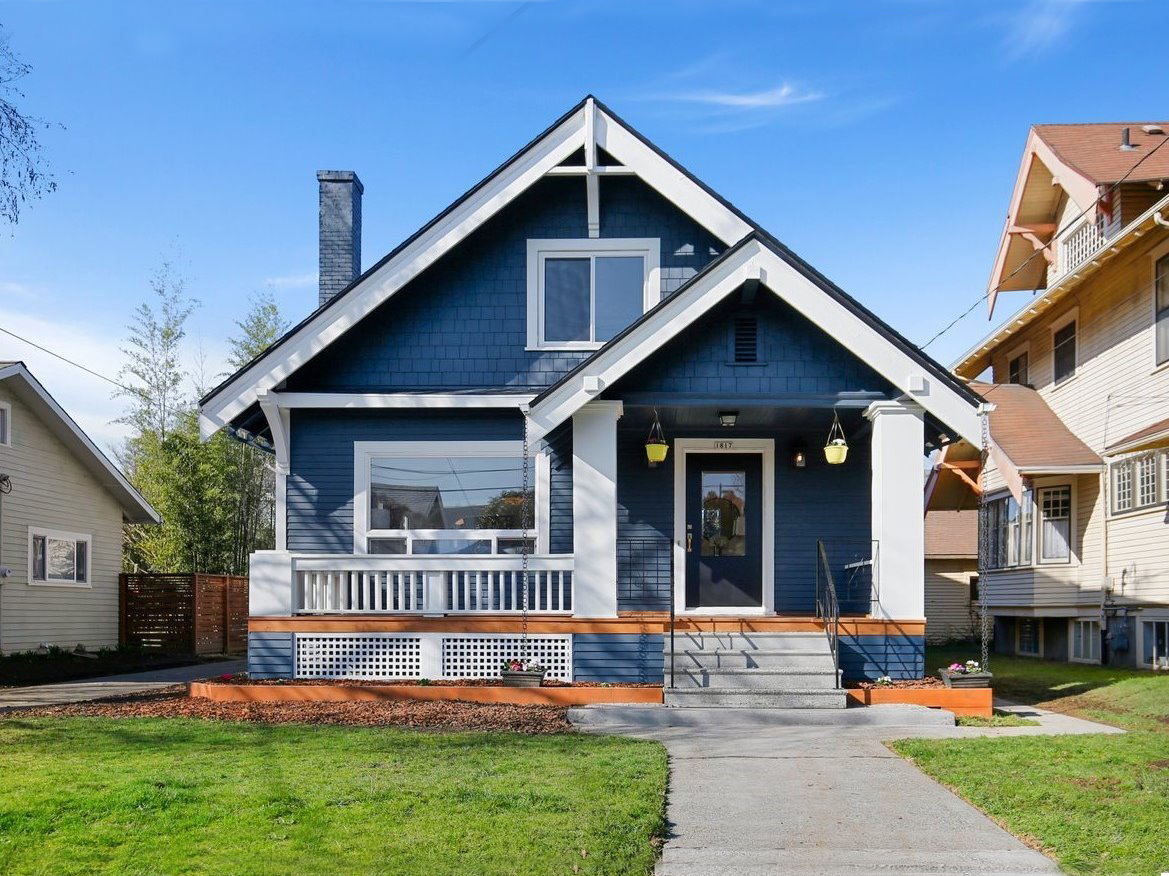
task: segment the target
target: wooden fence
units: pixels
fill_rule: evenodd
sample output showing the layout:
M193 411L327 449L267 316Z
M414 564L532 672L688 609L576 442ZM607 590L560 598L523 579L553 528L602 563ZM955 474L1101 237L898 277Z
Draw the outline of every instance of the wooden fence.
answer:
M200 574L137 574L121 573L119 590L121 643L163 653L204 655L245 652L247 647L248 581L246 577Z

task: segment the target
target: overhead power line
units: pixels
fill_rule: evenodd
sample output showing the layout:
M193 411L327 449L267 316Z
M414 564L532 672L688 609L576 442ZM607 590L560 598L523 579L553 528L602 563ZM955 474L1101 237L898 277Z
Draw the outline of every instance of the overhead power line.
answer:
M143 395L142 390L127 386L78 362L18 334L0 325L0 331L18 340L112 385L125 392L138 395Z

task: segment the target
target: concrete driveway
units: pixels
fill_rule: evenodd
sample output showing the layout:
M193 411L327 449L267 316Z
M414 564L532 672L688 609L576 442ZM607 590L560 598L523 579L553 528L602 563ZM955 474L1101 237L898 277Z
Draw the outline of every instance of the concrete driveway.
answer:
M46 685L0 689L0 712L15 708L66 704L126 694L149 692L178 684L228 673L232 674L246 670L246 659L202 663L197 665L102 677L73 682L65 682Z
M975 728L953 728L950 714L933 712L933 718L909 711L874 714L872 709L854 709L804 717L781 710L588 708L569 713L579 729L656 739L667 745L671 764L667 814L671 829L657 872L660 876L775 876L858 876L862 874L932 874L958 876L1060 873L1054 863L1018 840L884 746L881 740L911 736L977 735ZM1099 726L1082 721L1078 733ZM875 727L866 723L876 716L881 720Z

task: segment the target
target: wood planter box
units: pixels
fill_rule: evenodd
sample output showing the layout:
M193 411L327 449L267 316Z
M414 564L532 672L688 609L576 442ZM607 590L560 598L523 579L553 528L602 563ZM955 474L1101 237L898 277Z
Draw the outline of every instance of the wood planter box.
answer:
M502 670L501 675L503 687L520 688L537 688L541 686L547 670Z
M965 689L976 688L989 688L994 675L989 672L967 673L958 673L950 674L947 669L938 669L938 675L944 682L948 688L961 688Z
M908 704L948 710L959 716L974 716L990 718L993 714L992 700L993 692L989 687L974 688L892 688L847 689L849 700L859 705Z
M293 683L285 685L260 685L193 682L189 684L189 696L220 702L366 702L411 700L428 701L458 700L467 702L570 706L610 703L662 704L663 690L657 687L583 687L565 686L522 688L474 685L330 685L300 685Z

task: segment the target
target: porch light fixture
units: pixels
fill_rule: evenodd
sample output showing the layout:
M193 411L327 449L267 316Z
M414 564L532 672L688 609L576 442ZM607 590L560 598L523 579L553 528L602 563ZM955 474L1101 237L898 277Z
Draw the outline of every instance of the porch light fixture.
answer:
M665 440L657 410L654 408L654 419L645 443L646 454L649 467L655 467L666 460L668 452L668 445Z
M848 446L836 411L834 409L834 419L824 447L825 458L828 464L836 465L844 463L847 457Z
M738 413L737 411L720 411L718 416L721 426L726 427L733 427L736 425Z
M791 453L791 464L793 468L801 469L806 468L807 462L807 450L803 442L798 442L792 446Z

